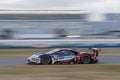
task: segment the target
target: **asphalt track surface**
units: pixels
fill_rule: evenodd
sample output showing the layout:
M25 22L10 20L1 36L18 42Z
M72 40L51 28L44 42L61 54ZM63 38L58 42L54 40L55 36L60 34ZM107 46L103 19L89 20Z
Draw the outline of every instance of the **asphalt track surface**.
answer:
M0 58L0 66L23 66L28 64L26 64L27 62L27 58L20 57L22 58ZM120 55L102 55L98 57L99 61L98 65L99 64L120 64Z

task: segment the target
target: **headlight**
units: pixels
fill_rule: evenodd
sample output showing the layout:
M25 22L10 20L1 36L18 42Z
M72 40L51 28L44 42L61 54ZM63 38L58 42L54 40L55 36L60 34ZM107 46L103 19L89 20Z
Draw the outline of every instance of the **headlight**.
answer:
M31 60L35 60L35 58L31 58Z

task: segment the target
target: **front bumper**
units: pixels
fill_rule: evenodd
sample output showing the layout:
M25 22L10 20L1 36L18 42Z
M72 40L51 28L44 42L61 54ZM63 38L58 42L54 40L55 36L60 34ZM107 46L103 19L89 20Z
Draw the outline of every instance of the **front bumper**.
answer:
M40 64L41 62L40 58L28 58L27 61L28 64Z

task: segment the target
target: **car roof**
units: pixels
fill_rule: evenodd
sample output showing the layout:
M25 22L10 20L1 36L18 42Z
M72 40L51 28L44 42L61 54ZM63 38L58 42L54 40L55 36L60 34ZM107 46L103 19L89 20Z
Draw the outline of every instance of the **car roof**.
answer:
M67 50L78 51L79 53L79 50L75 48L60 48L60 50Z

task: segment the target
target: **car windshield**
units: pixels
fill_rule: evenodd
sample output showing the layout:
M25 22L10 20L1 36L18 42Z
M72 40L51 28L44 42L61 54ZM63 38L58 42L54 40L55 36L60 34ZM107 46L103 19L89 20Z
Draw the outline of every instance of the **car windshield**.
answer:
M45 54L49 54L54 53L60 50L61 49L55 49L53 50L48 52Z
M32 55L36 56L42 54L44 54L44 52L39 52L35 54Z

